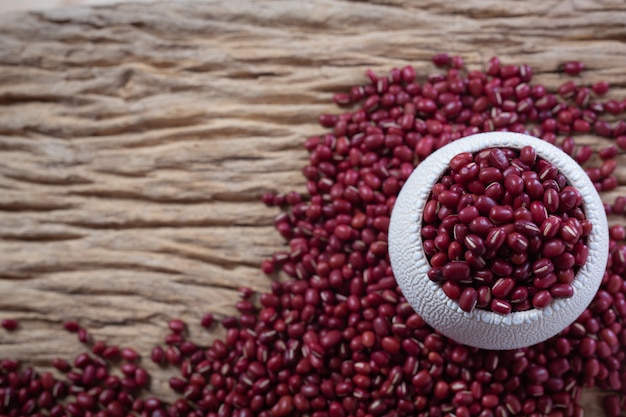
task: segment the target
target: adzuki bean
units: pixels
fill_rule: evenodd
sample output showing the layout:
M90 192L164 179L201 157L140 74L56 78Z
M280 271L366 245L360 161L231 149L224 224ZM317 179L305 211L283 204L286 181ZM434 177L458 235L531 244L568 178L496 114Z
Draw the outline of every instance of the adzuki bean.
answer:
M560 185L556 180L561 175L553 165L537 157L534 150L527 146L519 150L504 148L485 149L474 153L461 153L450 159L450 169L443 173L440 181L435 185L426 206L428 212L423 217L423 229L427 229L425 247L433 269L429 274L430 279L441 284L444 291L449 297L458 301L462 310L470 312L475 308L487 309L501 314L533 308L545 308L555 298L567 298L573 296L573 288L568 281L565 286L557 282L558 275L571 268L574 275L583 264L587 253L585 238L591 229L583 230L582 223L587 224L582 207L582 197L578 191L564 182ZM479 181L489 185L500 185L503 192L492 197L475 194L470 188L470 178L463 174L468 166L477 167ZM532 275L521 278L514 300L510 295L517 282L512 277L515 265L532 266ZM479 303L476 291L487 283L494 298L490 303ZM483 272L491 272L502 278L485 282ZM540 180L553 182L545 190ZM528 296L520 297L525 286L525 294L534 294L527 303ZM487 214L489 218L481 217L481 213ZM534 195L524 194L524 189ZM440 214L446 208L446 216Z
M280 268L290 279L271 283L271 290L251 299L252 291L242 290L237 315L228 318L203 315L200 324L206 328L224 326L225 336L205 346L187 339L195 329L176 321L163 347L157 345L150 354L152 362L179 370L168 382L177 399L171 403L145 394L144 385L150 383L141 357L89 337L88 331L72 321L64 324L92 349L72 362L61 358L52 361L61 376L33 370L8 359L0 360L0 415L121 417L128 416L250 417L295 416L329 417L352 416L458 416L501 417L514 415L564 417L581 416L580 398L583 386L595 386L612 392L603 400L607 416L619 416L624 393L626 332L622 327L626 314L626 250L622 228L611 229L611 252L600 291L586 311L559 335L538 345L512 351L486 351L459 345L434 331L413 311L396 286L386 253L388 219L398 191L417 163L438 148L462 136L498 128L530 134L559 145L585 166L599 191L618 185L612 163L594 167L593 149L560 138L585 131L616 140L616 150L601 152L606 161L620 157L613 152L626 148L626 125L613 119L624 111L624 101L599 99L608 90L608 83L594 83L589 91L571 80L555 91L533 82L529 65L506 65L492 57L485 71L464 71L461 57L440 54L432 62L446 70L426 78L418 77L412 67L396 68L383 77L368 71L369 82L336 95L335 104L357 108L338 115L321 115L320 124L333 131L306 140L305 147L311 154L310 164L303 169L308 194L263 195L264 203L285 209L274 222L277 230L291 245L263 262L262 271L269 274ZM521 174L538 163L533 149L522 149L516 161L496 155L463 171L461 188L454 186L452 176L442 177L438 195L451 191L429 206L429 214L452 239L438 239L438 246L448 247L436 277L443 281L443 268L449 261L466 262L478 288L446 279L463 307L509 311L532 308L532 300L544 301L571 293L575 267L584 261L585 253L580 246L570 255L571 238L583 239L589 231L576 211L571 215L581 223L561 237L563 218L538 205L539 186L561 192L566 185L552 168L541 166L535 178ZM507 236L516 232L528 240L528 253L508 254ZM548 282L558 279L549 289L533 288L533 254L548 259L535 267ZM493 285L506 277L515 280L515 288L502 287L509 301L492 294ZM560 247L543 252L541 244L552 239L562 239L567 251L550 258ZM605 205L609 214L625 215L626 197ZM502 261L494 272L485 265L475 269L489 253ZM472 154L457 157L451 169L460 170L474 161ZM424 231L424 246L440 235L439 227ZM512 213L495 213L496 219L490 217L493 206L512 206ZM501 179L511 173L522 179L523 191L517 178L506 186ZM568 64L568 74L579 73L583 66ZM462 220L454 219L454 212L468 207ZM473 251L458 250L467 239ZM534 222L540 233L529 226L521 220ZM463 197L467 190L479 198ZM458 269L465 280L466 267Z

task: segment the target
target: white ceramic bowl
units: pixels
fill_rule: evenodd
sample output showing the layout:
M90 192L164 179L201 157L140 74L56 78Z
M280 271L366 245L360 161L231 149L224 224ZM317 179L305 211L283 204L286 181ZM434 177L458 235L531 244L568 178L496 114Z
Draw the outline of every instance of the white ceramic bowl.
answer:
M590 179L577 163L558 148L532 136L507 132L492 132L468 136L443 147L432 154L415 169L402 188L394 207L389 228L389 251L392 268L400 289L417 313L428 323L443 334L463 344L486 349L513 349L533 345L552 337L573 322L591 302L600 285L607 261L609 240L607 221L602 202ZM474 153L485 148L504 147L519 149L529 145L535 149L538 158L542 158L553 164L583 196L583 207L586 217L593 225L592 231L587 240L589 254L586 262L579 270L573 283L574 296L564 299L556 299L544 309L534 309L502 315L477 308L468 313L462 310L457 302L447 297L439 284L431 281L427 275L430 266L422 245L421 231L423 210L433 186L449 166L450 159L461 152Z

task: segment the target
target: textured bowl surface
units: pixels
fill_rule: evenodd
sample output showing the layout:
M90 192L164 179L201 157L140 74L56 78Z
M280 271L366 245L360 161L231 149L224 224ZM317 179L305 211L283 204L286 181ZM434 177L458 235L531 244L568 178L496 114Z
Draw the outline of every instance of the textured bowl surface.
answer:
M389 229L389 251L392 269L401 290L411 305L431 326L450 338L467 345L488 349L513 349L536 344L553 336L573 322L591 302L600 285L605 268L608 254L608 225L602 202L591 181L577 163L561 150L546 142L527 135L505 132L492 132L468 136L443 147L435 152L419 165L408 179L399 194L392 214ZM439 284L431 281L427 276L430 265L422 247L421 228L423 210L433 186L449 166L450 159L461 152L473 152L492 147L508 147L518 149L530 145L536 150L537 156L551 162L583 196L583 206L587 219L592 222L593 228L587 242L589 253L586 263L580 268L573 283L574 295L566 299L556 299L547 307L502 315L476 308L471 313L463 312L456 301L447 298Z

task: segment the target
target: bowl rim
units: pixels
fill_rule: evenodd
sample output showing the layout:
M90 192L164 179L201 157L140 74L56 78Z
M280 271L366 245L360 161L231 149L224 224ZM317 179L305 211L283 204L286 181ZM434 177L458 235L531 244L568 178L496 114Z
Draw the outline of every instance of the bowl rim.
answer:
M396 200L390 221L388 241L391 266L399 286L406 299L428 324L448 337L467 345L489 349L514 349L538 343L556 334L574 321L591 302L600 285L608 256L608 223L601 199L593 184L579 164L558 148L543 140L524 134L508 132L489 132L466 136L440 148L419 164L406 181ZM589 254L586 262L579 270L573 282L574 296L564 299L556 299L543 309L536 308L504 315L481 309L474 309L470 312L463 312L457 302L447 297L439 284L431 281L426 274L431 267L422 246L421 227L423 210L432 188L449 166L449 161L456 155L463 152L475 153L486 148L505 147L520 149L525 146L531 146L536 150L537 156L553 164L583 196L583 209L588 220L592 222L593 228L587 239Z

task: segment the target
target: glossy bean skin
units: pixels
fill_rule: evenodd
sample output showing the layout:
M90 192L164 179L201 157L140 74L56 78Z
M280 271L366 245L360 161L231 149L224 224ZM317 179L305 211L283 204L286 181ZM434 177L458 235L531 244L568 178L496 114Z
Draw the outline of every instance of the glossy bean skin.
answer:
M554 298L567 298L571 296L572 273L585 262L588 252L586 246L577 242L589 233L588 225L580 206L583 196L568 184L555 166L538 157L532 148L526 147L520 150L506 148L486 149L473 154L463 153L454 157L450 165L450 175L446 176L446 182L437 183L433 188L433 198L427 203L425 221L431 229L426 232L425 247L435 270L428 277L435 282L453 281L446 290L462 302L462 309L467 312L476 307L490 309L494 305L498 311L507 312L514 302L516 311L531 308L542 308ZM573 122L573 113L566 109L558 111L558 123ZM486 303L484 289L481 298L478 289L483 284L488 284L493 300ZM514 280L535 275L526 287L515 287ZM572 147L571 139L563 140L563 146ZM490 277L483 276L483 270L492 273ZM466 266L457 266L458 261L464 261ZM607 161L612 156L606 152ZM438 223L438 233L433 234ZM465 292L468 287L474 290ZM535 299L537 292L542 293Z

